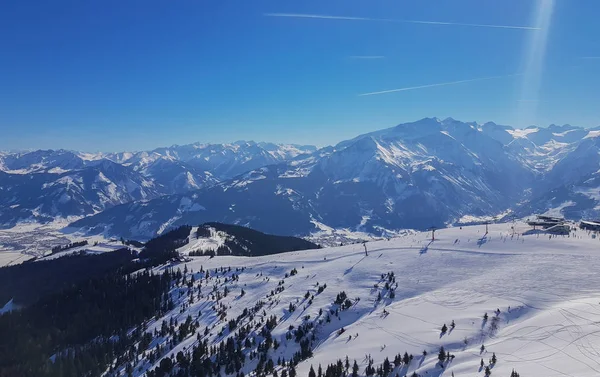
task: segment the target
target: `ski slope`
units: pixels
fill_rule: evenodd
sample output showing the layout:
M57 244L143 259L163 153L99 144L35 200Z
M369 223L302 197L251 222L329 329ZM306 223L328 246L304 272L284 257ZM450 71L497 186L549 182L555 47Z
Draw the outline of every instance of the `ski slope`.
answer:
M176 250L182 255L189 255L190 252L200 252L215 251L224 244L228 236L226 232L221 232L211 228L209 237L197 236L198 227L192 227L190 234L188 237L188 243Z
M266 317L277 316L278 322L271 335L283 345L268 352L274 360L284 356L288 361L299 345L284 337L291 326L297 327L305 321L314 321L316 339L312 356L297 366L298 376L307 376L310 366L327 365L348 356L351 364L356 359L363 377L369 354L377 367L387 356L391 361L397 353L413 354L413 361L396 369L390 375L450 376L484 376L481 360L488 366L493 353L499 361L491 366L492 376L508 376L514 368L523 376L600 376L600 239L585 231L577 230L569 236L552 236L542 233L525 234L529 227L516 223L514 235L510 224L489 225L489 233L485 234L485 226L441 229L435 232L435 241L431 241L431 233L420 232L389 240L367 243L368 257L361 244L253 258L224 256L189 258L187 262L170 267L190 270L203 288L202 298L190 303L186 295L188 288L182 285L171 291L177 308L150 324L151 331L172 317L182 323L189 314L200 322L199 333L209 326L209 344L217 345L228 337L227 322L263 299ZM333 302L342 290L352 302L352 307L325 321L330 309L339 308ZM227 306L227 318L219 319L215 312L214 289L222 290L226 285L230 293L218 302ZM161 357L188 351L198 341L194 333ZM441 345L455 357L440 367L437 357ZM392 272L396 280L390 285L396 296L392 299L381 275ZM157 365L143 359L136 367L136 375L144 375L144 371ZM252 371L256 361L247 360L243 370L246 375ZM197 271L211 269L211 277L206 279ZM232 272L214 273L214 268L232 268ZM233 273L238 274L239 280L224 280ZM156 337L150 347L167 340ZM298 307L294 312L287 311L291 302ZM311 304L305 297L307 291L314 296ZM444 323L450 328L445 334L440 333ZM294 267L299 273L285 277ZM317 287L325 285L324 291L317 294ZM275 291L280 284L285 288L282 292ZM343 327L346 331L338 336L338 330Z
M43 261L50 260L67 256L75 254L83 253L90 254L98 254L110 252L118 250L126 247L140 252L140 248L133 247L132 245L127 246L116 240L110 240L103 242L96 242L82 246L70 248L59 252L48 254L38 259L38 261Z

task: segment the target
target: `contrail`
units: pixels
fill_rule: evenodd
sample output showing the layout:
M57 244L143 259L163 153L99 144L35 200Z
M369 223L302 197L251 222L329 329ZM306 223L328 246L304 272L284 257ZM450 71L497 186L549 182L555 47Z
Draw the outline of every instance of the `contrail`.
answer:
M318 19L346 20L359 21L365 21L388 22L401 23L424 24L437 25L456 26L475 27L496 28L511 29L534 30L541 30L537 27L506 25L481 24L461 23L436 21L408 20L375 18L361 17L338 16L328 15L309 14L287 13L265 13L264 16L269 17L307 18Z
M350 59L382 59L386 57L384 56L368 56L360 55L358 56L349 56Z
M265 13L264 16L269 17L278 17L301 18L308 18L325 19L348 20L374 21L391 21L384 19L376 19L361 17L332 16L328 15L305 14L285 13Z
M479 81L495 79L513 77L523 75L521 74L511 74L509 75L495 76L479 78L462 80L450 82L431 84L412 87L408 87L388 90L359 94L359 96L367 96L383 94L413 90L420 89L442 86L445 86L458 84Z

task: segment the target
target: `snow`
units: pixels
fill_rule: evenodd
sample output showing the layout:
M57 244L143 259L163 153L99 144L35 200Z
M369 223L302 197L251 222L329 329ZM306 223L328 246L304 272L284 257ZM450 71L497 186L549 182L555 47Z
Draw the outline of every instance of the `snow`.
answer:
M19 264L27 260L32 258L32 256L20 252L10 251L5 251L1 250L0 253L0 267L3 267L12 265Z
M244 187L257 181L263 180L267 178L267 177L261 174L254 174L257 172L251 172L249 173L244 175L241 179L237 180L234 180L231 184L232 187Z
M103 172L100 171L97 176L96 175L95 181L101 183L112 184L112 181L105 176Z
M69 170L64 169L60 167L55 167L53 168L48 170L48 173L59 174L65 173L69 171Z
M63 185L69 188L72 186L77 186L78 184L82 184L82 180L81 177L64 176L56 180L46 183L43 184L42 187L44 189L55 186L59 185Z
M459 218L456 222L456 224L472 224L488 222L493 221L504 218L512 213L511 209L505 211L494 216L483 216L465 215Z
M103 154L101 153L92 153L82 152L78 152L77 154L79 158L80 158L85 161L95 161L104 158Z
M157 232L158 235L161 235L171 227L173 223L181 218L181 216L177 215L179 216L174 216L162 224L160 226Z
M265 301L265 316L275 315L279 321L271 334L283 344L268 354L275 360L282 356L288 357L299 348L294 341L286 341L285 335L290 325L298 326L306 315L316 322L325 317L339 292L345 291L354 305L330 321L317 325L314 356L300 363L297 376L306 376L311 365L325 367L339 358L349 357L351 364L355 358L364 377L365 355L371 355L376 366L400 352L415 355L411 364L396 371L402 376L415 372L422 376L484 376L478 367L481 359L487 364L494 352L499 360L492 370L494 376L509 376L513 368L523 376L560 376L597 377L600 373L598 333L600 320L600 255L597 251L600 239L580 229L566 237L527 232L530 228L521 222L516 224L516 234L512 234L511 224L490 224L488 234L482 225L437 230L433 243L429 232L412 233L390 240L367 242L369 255L365 256L363 245L358 244L255 258L226 256L189 258L184 264L200 279L199 268L214 270L221 267L246 268L235 282L224 283L223 278L202 282L203 286L222 288L226 283L231 293L219 302L227 307L227 318L219 320L212 309L214 302L209 294L190 304L185 298L186 287L174 288L172 295L178 305L175 309L150 324L149 331L159 328L162 320L177 319L180 323L190 314L200 322L200 332L209 326L208 345L216 345L230 335L226 330L221 338L217 333L233 318L260 300ZM391 299L380 276L393 271L396 281L395 298ZM436 363L440 345L456 356L443 370ZM165 354L173 355L195 344L197 335L193 334ZM443 324L449 326L453 320L457 326L443 335L440 330ZM284 291L268 297L283 279ZM311 305L303 298L307 290L315 295ZM251 360L243 369L246 376L254 366ZM287 310L291 301L299 308L290 314ZM322 293L316 294L318 284L328 286ZM285 277L294 267L298 270L298 275ZM340 336L336 333L343 325L345 333ZM146 369L150 364L144 362L137 365ZM156 338L151 347L165 339ZM377 294L382 293L382 301L377 301ZM182 263L171 267L184 269ZM247 294L239 295L242 287ZM486 351L479 351L483 343Z
M189 243L176 250L184 255L189 255L190 252L195 251L193 252L202 251L204 252L209 251L216 251L218 247L224 245L226 240L232 237L227 234L228 233L217 231L213 228L210 228L211 236L207 238L205 237L197 237L196 234L198 227L193 227L188 238Z
M577 188L577 187L573 189L575 193L579 193L584 195L594 200L599 203L600 203L600 189L596 187L591 188L587 187L585 187Z
M324 246L335 246L340 244L357 243L365 241L370 241L387 239L389 237L396 237L414 233L414 230L390 230L378 226L374 226L384 237L379 237L367 232L361 231L360 226L364 226L364 223L358 227L354 230L346 228L333 228L313 218L311 222L315 227L317 229L308 236L304 238L314 243ZM364 216L362 220L366 222L368 216Z
M600 136L600 130L591 130L584 138L584 139L591 138L595 138L599 136Z
M72 248L56 253L49 254L35 261L46 260L50 260L66 256L80 253L91 254L98 254L115 251L121 249L125 247L135 248L131 246L124 246L121 242L114 240L108 241L96 244L88 241L88 245Z
M5 313L10 312L16 309L16 305L14 304L13 299L11 299L1 308L0 309L0 315Z
M556 137L563 137L578 131L575 129L570 129L572 130L567 130L563 132L557 133L558 132L553 132L552 135Z
M563 209L569 207L576 205L576 203L572 201L569 200L564 202L557 206L552 208L548 208L543 214L543 215L555 217L563 217Z
M538 128L532 127L533 128L517 129L507 129L506 131L510 134L515 138L527 138L528 135L534 133L538 132L539 130Z
M76 218L59 219L46 225L33 222L27 223L22 223L14 227L6 229L0 229L0 266L11 265L25 261L34 257L42 257L48 254L54 246L63 246L76 241L87 240L89 244L88 249L95 243L98 243L98 248L92 251L110 251L107 249L100 249L105 245L112 245L111 241L107 239L102 235L86 236L67 227L68 223L75 220ZM112 246L107 246L112 250L116 248ZM76 249L71 249L67 251L78 250Z

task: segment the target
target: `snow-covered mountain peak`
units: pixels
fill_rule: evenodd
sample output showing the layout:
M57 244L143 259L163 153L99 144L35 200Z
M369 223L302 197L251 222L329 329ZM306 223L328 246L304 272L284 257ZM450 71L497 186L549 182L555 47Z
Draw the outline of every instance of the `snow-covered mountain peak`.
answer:
M592 138L596 138L600 137L600 130L590 130L586 136L583 138L587 139Z
M400 137L404 139L411 139L418 138L431 133L438 132L443 129L444 123L440 119L436 118L425 118L418 121L401 124L393 128L393 132L383 134L387 137Z

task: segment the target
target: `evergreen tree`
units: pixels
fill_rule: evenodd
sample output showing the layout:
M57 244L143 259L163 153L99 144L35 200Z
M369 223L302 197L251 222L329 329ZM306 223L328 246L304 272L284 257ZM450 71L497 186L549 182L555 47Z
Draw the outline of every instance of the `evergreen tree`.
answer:
M391 364L388 358L387 357L384 359L383 366L383 376L387 376L390 372L392 368L391 369Z
M443 346L439 349L438 359L441 365L445 361L446 357L446 353Z

